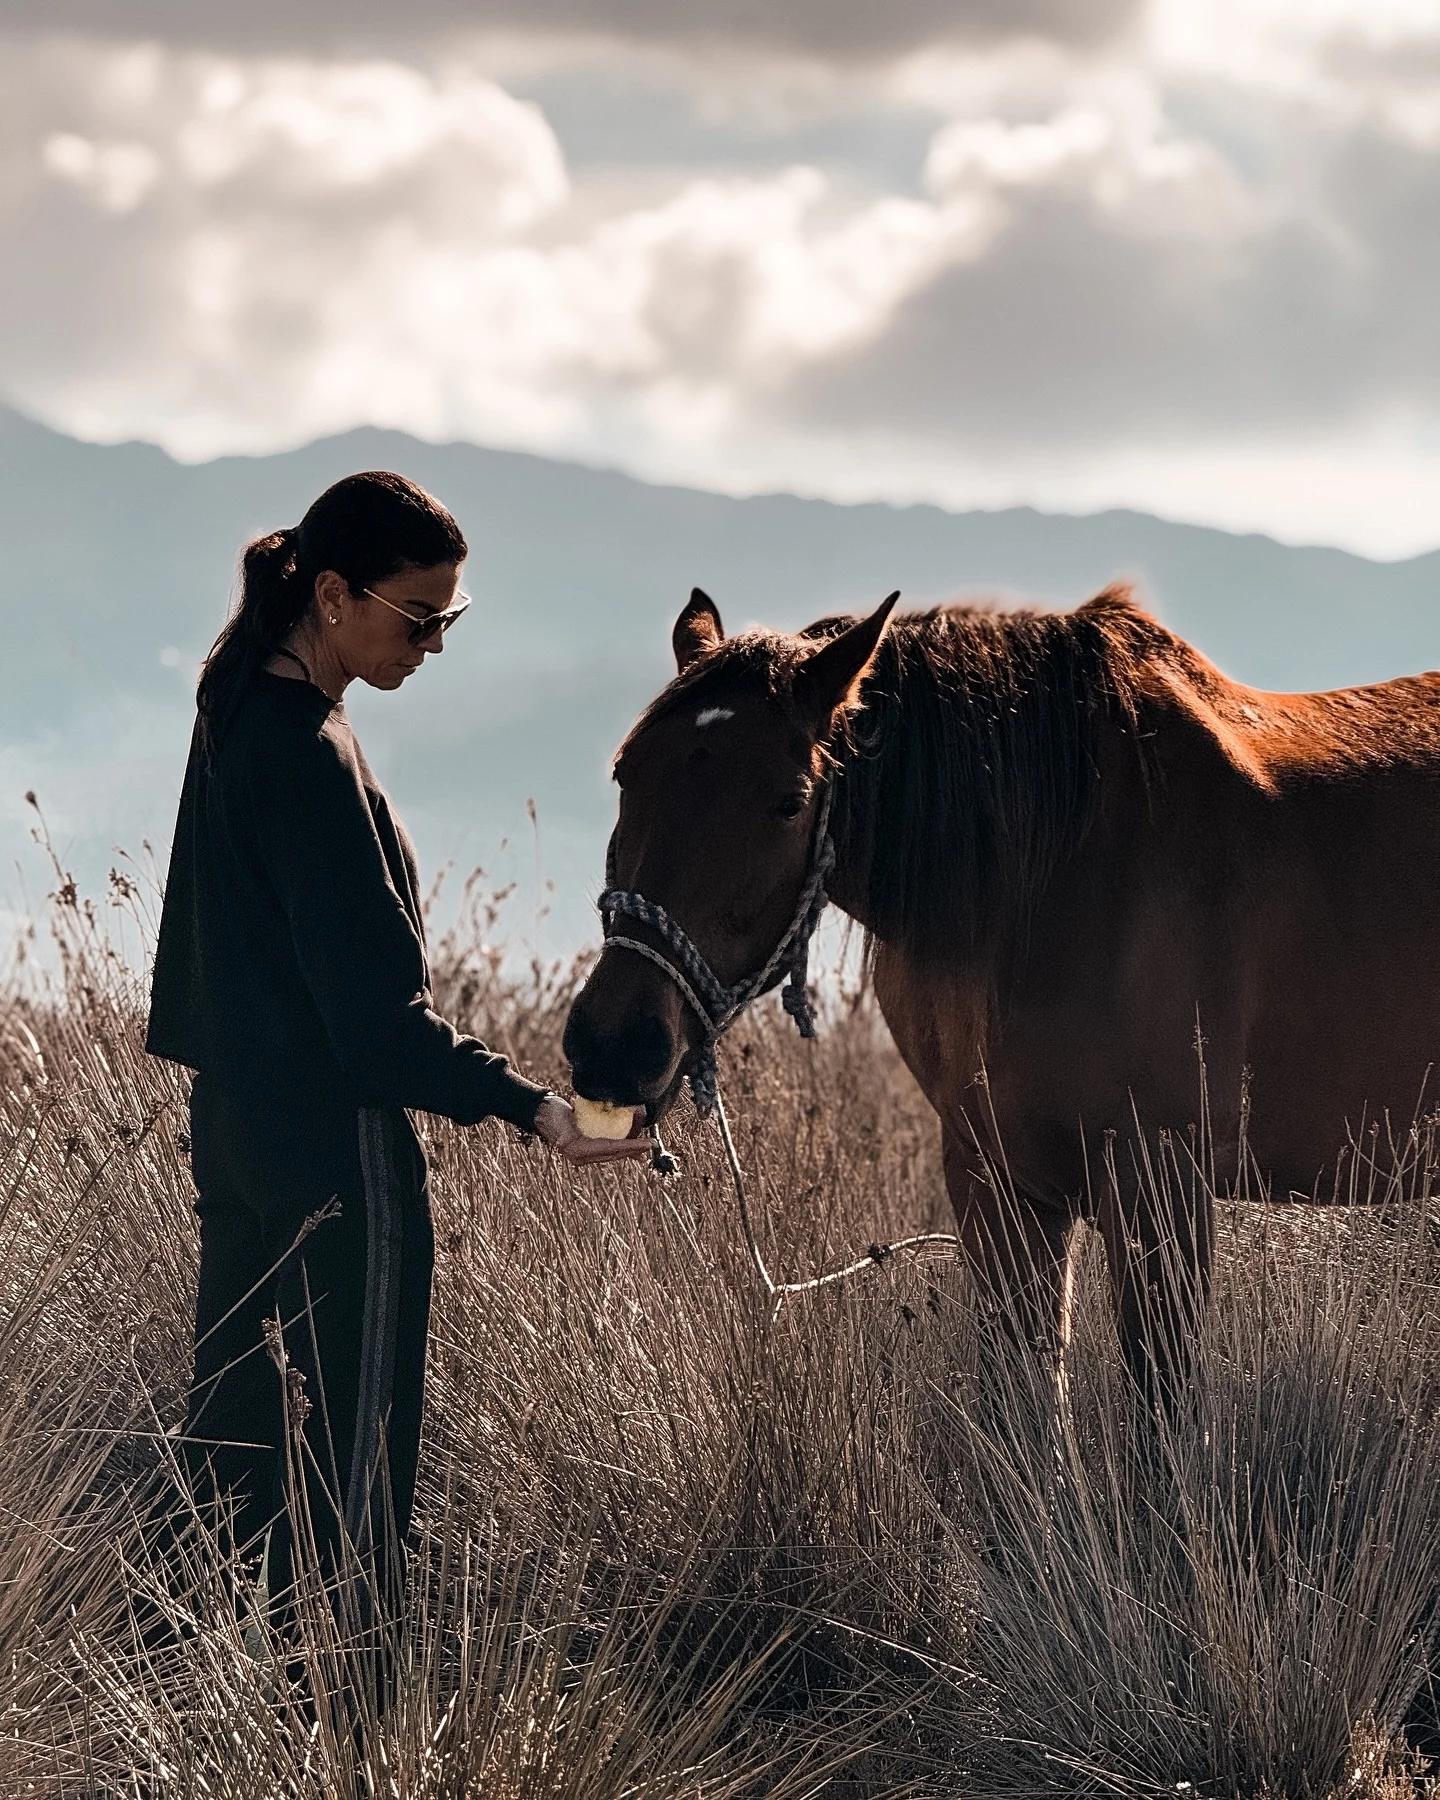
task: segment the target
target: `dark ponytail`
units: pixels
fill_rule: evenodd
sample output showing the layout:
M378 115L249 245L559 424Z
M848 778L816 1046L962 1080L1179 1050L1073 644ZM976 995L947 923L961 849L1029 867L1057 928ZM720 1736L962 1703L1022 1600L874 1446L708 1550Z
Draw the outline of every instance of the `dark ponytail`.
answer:
M240 600L205 660L196 692L204 738L212 744L219 739L254 673L271 657L284 651L284 641L299 623L313 599L316 576L328 569L340 574L354 594L407 568L427 568L464 561L469 549L456 521L443 505L406 478L389 472L374 471L348 476L325 491L310 507L299 524L254 539L242 551Z

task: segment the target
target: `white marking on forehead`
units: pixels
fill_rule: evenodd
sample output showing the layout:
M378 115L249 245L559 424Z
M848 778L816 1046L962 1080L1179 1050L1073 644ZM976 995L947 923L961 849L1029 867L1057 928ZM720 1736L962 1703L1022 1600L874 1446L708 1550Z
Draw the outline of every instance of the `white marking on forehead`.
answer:
M701 728L732 719L734 715L734 709L723 707L708 707L701 710L697 715L695 721L697 728Z

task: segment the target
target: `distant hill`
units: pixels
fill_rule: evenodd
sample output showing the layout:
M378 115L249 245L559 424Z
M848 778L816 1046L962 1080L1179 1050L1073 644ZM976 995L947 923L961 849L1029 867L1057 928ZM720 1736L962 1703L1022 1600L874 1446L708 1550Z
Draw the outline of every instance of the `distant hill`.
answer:
M708 589L731 627L758 620L790 628L829 611L867 607L897 585L911 606L967 594L1074 604L1119 575L1133 578L1158 614L1233 674L1264 687L1309 688L1360 683L1440 663L1440 553L1385 565L1332 549L1292 547L1117 511L1075 519L1022 509L954 515L933 507L845 506L781 496L737 500L470 445L431 446L397 433L359 430L285 454L181 466L153 447L84 445L0 408L0 846L22 843L24 789L38 789L63 847L88 881L102 875L113 843L166 845L188 737L194 667L224 615L239 545L252 534L298 519L311 497L343 472L389 466L415 477L454 508L474 547L466 581L479 602L438 661L394 698L360 693L351 708L368 753L415 831L427 869L483 862L533 888L527 796L538 804L543 868L558 884L542 947L567 950L586 936L614 799L607 783L608 754L642 703L669 674L669 623L695 583Z

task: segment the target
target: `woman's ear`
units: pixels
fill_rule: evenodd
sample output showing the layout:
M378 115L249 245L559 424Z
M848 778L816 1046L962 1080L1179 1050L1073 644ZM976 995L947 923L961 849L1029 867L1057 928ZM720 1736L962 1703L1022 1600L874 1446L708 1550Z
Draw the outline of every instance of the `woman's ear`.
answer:
M354 600L348 584L338 572L328 569L320 572L315 578L314 597L317 615L322 624L331 625L339 624L343 620L345 604Z
M693 590L689 601L678 617L672 632L672 643L678 671L683 673L689 665L724 641L724 632L719 613L713 601L698 587Z

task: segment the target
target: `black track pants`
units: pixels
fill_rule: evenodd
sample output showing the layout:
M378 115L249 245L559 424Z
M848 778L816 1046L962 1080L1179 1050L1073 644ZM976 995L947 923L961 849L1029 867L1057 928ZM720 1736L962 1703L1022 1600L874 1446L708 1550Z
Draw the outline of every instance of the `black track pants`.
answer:
M306 1495L327 1578L340 1565L341 1531L377 1573L393 1604L403 1570L403 1546L411 1515L420 1436L433 1244L423 1152L403 1110L262 1105L200 1078L191 1093L192 1151L202 1238L194 1374L186 1427L187 1459L200 1494L227 1493L235 1510L235 1545L253 1551L269 1527L271 1593L285 1586L291 1548L286 1523L285 1403L280 1372L266 1339L267 1321L279 1320L294 1397L303 1393ZM305 1232L306 1220L338 1201L338 1213Z

